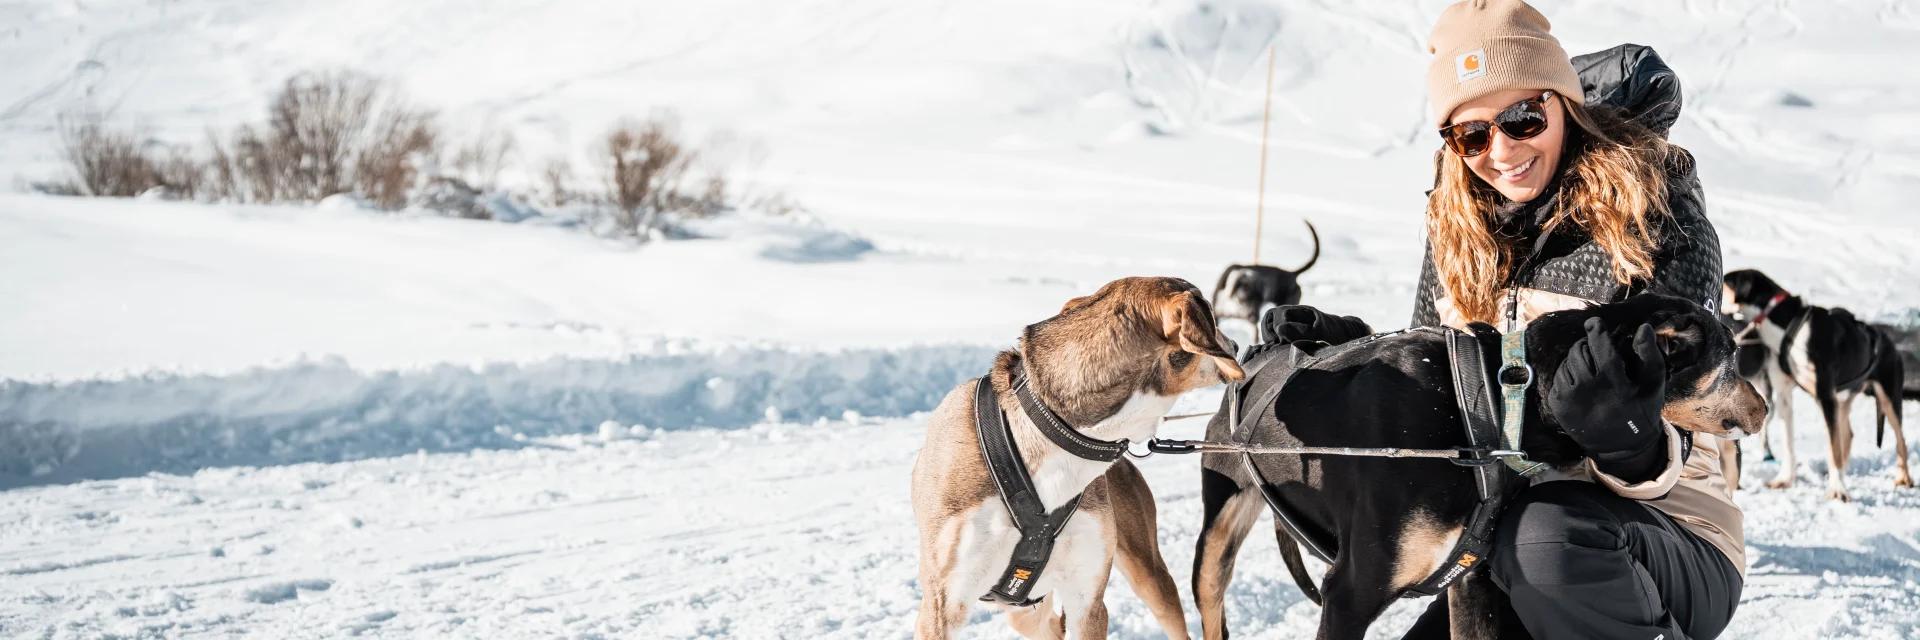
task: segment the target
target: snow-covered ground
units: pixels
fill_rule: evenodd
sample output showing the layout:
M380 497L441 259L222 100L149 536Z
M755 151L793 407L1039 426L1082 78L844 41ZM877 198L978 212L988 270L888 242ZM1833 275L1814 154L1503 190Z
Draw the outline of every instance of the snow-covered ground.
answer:
M672 431L606 442L594 435L533 439L520 448L399 456L349 462L226 468L0 492L0 632L19 637L197 637L235 634L288 638L367 634L385 637L827 638L908 637L917 607L917 544L904 482L922 438L920 415L896 419L759 425L747 429ZM1752 572L1728 638L1912 638L1920 629L1920 492L1892 490L1891 454L1859 446L1851 505L1825 501L1812 474L1795 491L1743 491ZM1269 537L1255 534L1243 554L1227 603L1235 638L1310 637L1319 611L1294 588ZM1190 606L1186 577L1201 516L1196 458L1156 457L1140 464L1157 493L1163 549ZM1159 627L1121 579L1108 592L1115 638L1160 638ZM1426 603L1407 600L1388 612L1372 637L1395 638ZM976 613L972 637L1013 638L1003 620ZM1168 430L1197 437L1199 419ZM1770 475L1772 464L1753 464L1748 471Z
M675 107L695 134L724 127L764 141L771 155L742 180L793 194L811 213L780 218L749 211L697 227L703 238L635 247L541 221L510 225L297 206L230 206L0 194L0 586L0 637L311 636L902 637L917 596L906 479L925 410L1032 322L1116 276L1173 274L1208 287L1223 265L1250 259L1265 47L1278 47L1263 261L1296 266L1310 253L1300 219L1320 227L1324 255L1303 278L1308 302L1398 328L1410 311L1433 140L1423 103L1424 37L1444 1L1102 0L944 3L859 0L654 2L21 0L0 6L0 189L61 177L52 127L63 108L105 106L171 144L261 116L272 89L295 70L343 64L389 77L460 131L509 128L522 144L514 185L556 154L590 170L584 147L617 116ZM1673 139L1696 153L1729 268L1760 267L1814 301L1890 318L1920 307L1920 76L1920 6L1910 1L1632 2L1539 2L1573 53L1630 41L1653 46L1679 71L1688 95ZM1857 439L1851 505L1820 499L1823 441L1802 397L1800 488L1742 491L1754 571L1729 637L1906 638L1920 630L1920 493L1891 491L1891 453ZM1317 616L1287 580L1271 545L1251 544L1230 596L1239 637L1300 637ZM1160 457L1143 465L1161 500L1161 538L1176 573L1184 575L1199 518L1194 461ZM1155 635L1137 601L1119 582L1110 594L1116 636ZM1378 626L1383 638L1411 618L1409 602ZM1005 637L1004 623L979 617L978 636ZM1750 487L1776 469L1749 455Z

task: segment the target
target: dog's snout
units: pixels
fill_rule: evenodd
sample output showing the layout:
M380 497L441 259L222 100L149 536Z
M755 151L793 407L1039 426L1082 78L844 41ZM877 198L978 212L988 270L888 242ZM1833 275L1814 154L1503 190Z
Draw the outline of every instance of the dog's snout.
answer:
M1765 398L1747 381L1736 377L1732 378L1736 381L1735 388L1736 408L1732 415L1722 418L1722 425L1729 434L1743 435L1761 432L1767 418L1768 408Z
M1740 420L1730 418L1722 419L1722 427L1728 432L1728 439L1738 439L1747 434L1745 427Z

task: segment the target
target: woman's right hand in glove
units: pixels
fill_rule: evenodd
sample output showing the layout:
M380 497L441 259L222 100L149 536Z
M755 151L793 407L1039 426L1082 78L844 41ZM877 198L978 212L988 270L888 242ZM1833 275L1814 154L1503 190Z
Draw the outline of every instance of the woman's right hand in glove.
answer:
M1269 310L1262 321L1262 332L1267 340L1278 345L1319 342L1334 345L1373 334L1371 327L1357 317L1328 315L1309 305L1282 305Z

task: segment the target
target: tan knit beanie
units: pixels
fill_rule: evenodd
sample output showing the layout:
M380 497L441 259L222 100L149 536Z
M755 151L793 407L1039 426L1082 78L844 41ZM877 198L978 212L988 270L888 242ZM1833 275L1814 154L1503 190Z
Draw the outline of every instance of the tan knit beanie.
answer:
M1583 103L1584 98L1578 76L1561 44L1549 33L1550 23L1542 14L1521 0L1466 0L1445 8L1428 39L1429 52L1435 55L1426 77L1436 124L1443 124L1461 104L1487 95L1517 89L1550 89L1574 103Z

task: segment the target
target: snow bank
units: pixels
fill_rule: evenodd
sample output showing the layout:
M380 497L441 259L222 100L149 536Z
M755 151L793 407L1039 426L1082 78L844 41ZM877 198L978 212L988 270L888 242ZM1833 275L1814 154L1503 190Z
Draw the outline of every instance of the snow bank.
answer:
M857 415L896 416L932 408L956 384L985 370L995 350L986 346L940 345L907 348L804 351L773 348L724 347L701 351L628 356L623 359L566 359L471 366L444 365L412 371L361 371L336 358L223 375L152 374L124 379L48 383L0 382L0 440L10 444L0 455L0 488L235 464L256 465L379 457L413 452L525 446L529 437L595 432L604 421L671 428L744 426L775 416L800 423Z

